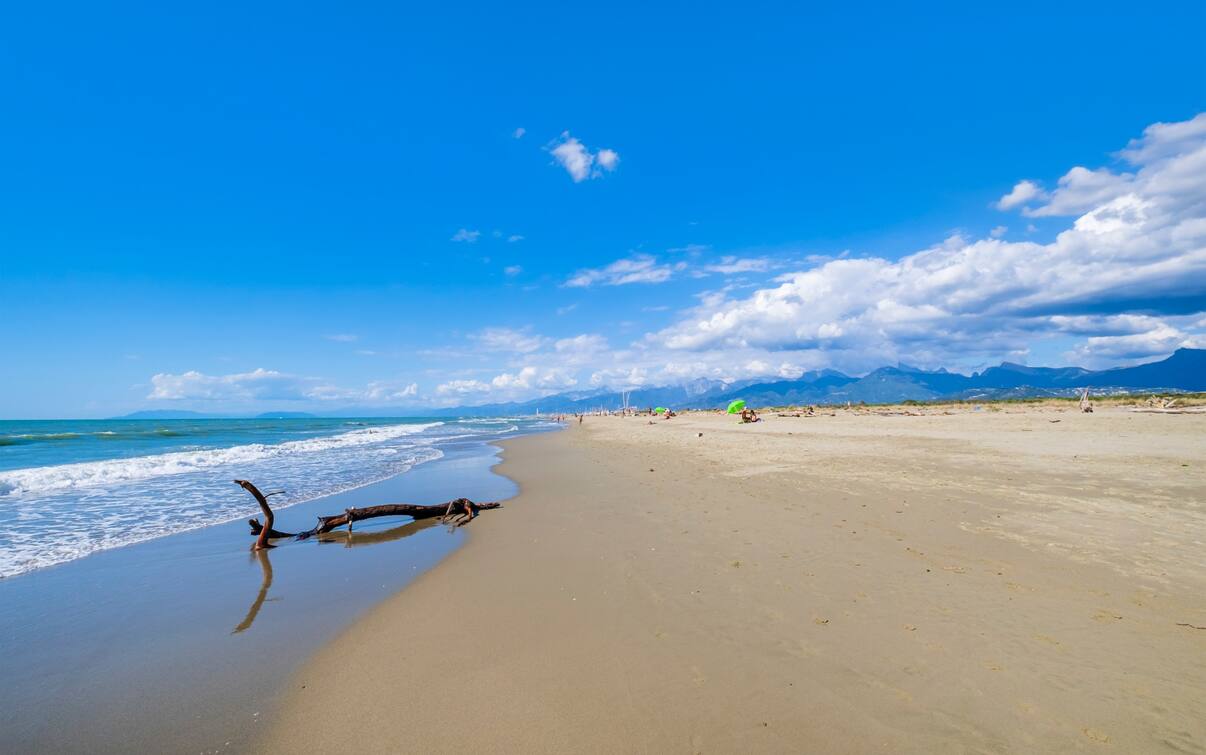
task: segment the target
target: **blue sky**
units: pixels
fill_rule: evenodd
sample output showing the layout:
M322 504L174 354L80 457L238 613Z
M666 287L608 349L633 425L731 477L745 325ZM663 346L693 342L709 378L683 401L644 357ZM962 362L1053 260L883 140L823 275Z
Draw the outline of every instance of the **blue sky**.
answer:
M795 374L823 366L856 372L896 361L969 370L1002 360L1099 366L1156 358L1179 346L1206 346L1206 269L1203 224L1206 63L1198 35L1206 22L1202 3L1095 4L932 4L905 9L883 5L717 4L400 8L396 5L212 5L178 11L158 4L32 4L8 12L0 38L5 116L0 125L0 417L106 416L143 407L215 411L477 403L572 389Z

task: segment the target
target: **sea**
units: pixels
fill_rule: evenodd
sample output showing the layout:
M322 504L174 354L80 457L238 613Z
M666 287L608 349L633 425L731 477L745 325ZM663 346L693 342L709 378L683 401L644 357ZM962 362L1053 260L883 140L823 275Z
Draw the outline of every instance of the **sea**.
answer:
M258 504L232 480L249 479L264 491L285 491L271 498L274 510L367 485L440 459L451 445L484 443L554 428L556 423L541 418L500 417L496 418L338 418L148 420L144 419L0 421L0 578L6 578L154 538L258 515Z

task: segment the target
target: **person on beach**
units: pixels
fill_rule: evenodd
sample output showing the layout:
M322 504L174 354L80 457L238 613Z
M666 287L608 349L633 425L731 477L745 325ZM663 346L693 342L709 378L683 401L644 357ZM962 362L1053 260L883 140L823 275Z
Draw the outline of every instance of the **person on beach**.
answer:
M741 410L741 423L752 423L761 421L756 412L752 409L747 407Z

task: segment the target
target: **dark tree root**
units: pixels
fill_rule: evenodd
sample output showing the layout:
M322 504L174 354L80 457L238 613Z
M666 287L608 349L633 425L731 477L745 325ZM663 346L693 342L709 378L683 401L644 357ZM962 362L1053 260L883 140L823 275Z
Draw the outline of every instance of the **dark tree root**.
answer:
M316 535L324 534L345 525L351 530L354 522L385 516L408 516L416 520L439 517L444 522L452 521L458 528L474 519L481 510L501 508L501 504L497 502L476 503L466 498L460 498L441 504L427 506L410 504L386 504L361 508L348 508L341 514L329 516L319 516L317 526L309 530L297 533L282 532L273 528L274 516L266 498L277 493L262 494L251 482L244 480L234 480L256 498L265 516L265 524L254 518L249 520L252 535L257 537L253 550L274 547L268 542L273 539L292 538L304 540Z

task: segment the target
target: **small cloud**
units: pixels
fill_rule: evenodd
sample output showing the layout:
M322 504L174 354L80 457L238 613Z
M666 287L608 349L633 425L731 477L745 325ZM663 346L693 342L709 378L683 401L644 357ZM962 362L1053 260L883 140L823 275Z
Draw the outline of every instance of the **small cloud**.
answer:
M682 263L672 266L668 264L659 264L656 258L650 255L638 254L631 257L618 260L602 268L580 270L564 283L565 287L588 287L598 283L610 286L624 285L634 283L660 283L670 279L675 271L681 270L686 266Z
M470 230L465 228L461 228L449 239L454 242L458 242L473 243L477 242L482 233L477 230Z
M343 334L332 334L324 336L327 340L344 343L349 343L357 341L360 336L353 334L341 333Z
M354 352L355 354L363 356L375 356L379 354L379 352L373 350L363 349L359 349Z
M523 268L518 265L512 265L504 268L504 273L509 277L513 277L518 275L522 272Z
M1003 196L994 204L998 210L1006 211L1036 199L1045 199L1047 195L1038 183L1028 180L1022 180L1017 183L1009 193Z
M596 155L596 164L605 171L613 171L618 165L620 158L618 153L613 150L604 148L600 150Z
M556 313L559 316L564 315L577 309L579 303L574 303L566 306L557 308Z
M569 174L575 183L599 177L605 172L614 171L620 160L619 152L605 148L593 153L581 142L566 131L561 134L560 141L547 148L556 160Z
M453 380L437 386L436 393L443 396L460 396L478 393L488 392L490 389L490 385L477 380Z
M766 272L770 266L770 260L765 258L740 258L733 256L724 256L718 264L707 265L704 269L709 272L729 275L747 272Z
M545 339L538 335L533 334L526 328L519 330L501 327L489 327L471 337L478 343L480 349L490 352L504 352L529 353L537 350L544 345Z
M512 243L518 242L524 240L525 238L524 236L517 234L513 234L507 237L507 242Z
M514 130L512 134L514 139L519 139L523 137L526 133L526 129L522 127L519 127Z
M993 238L999 238L1003 237L1008 230L1007 226L999 225L990 230L990 236Z

